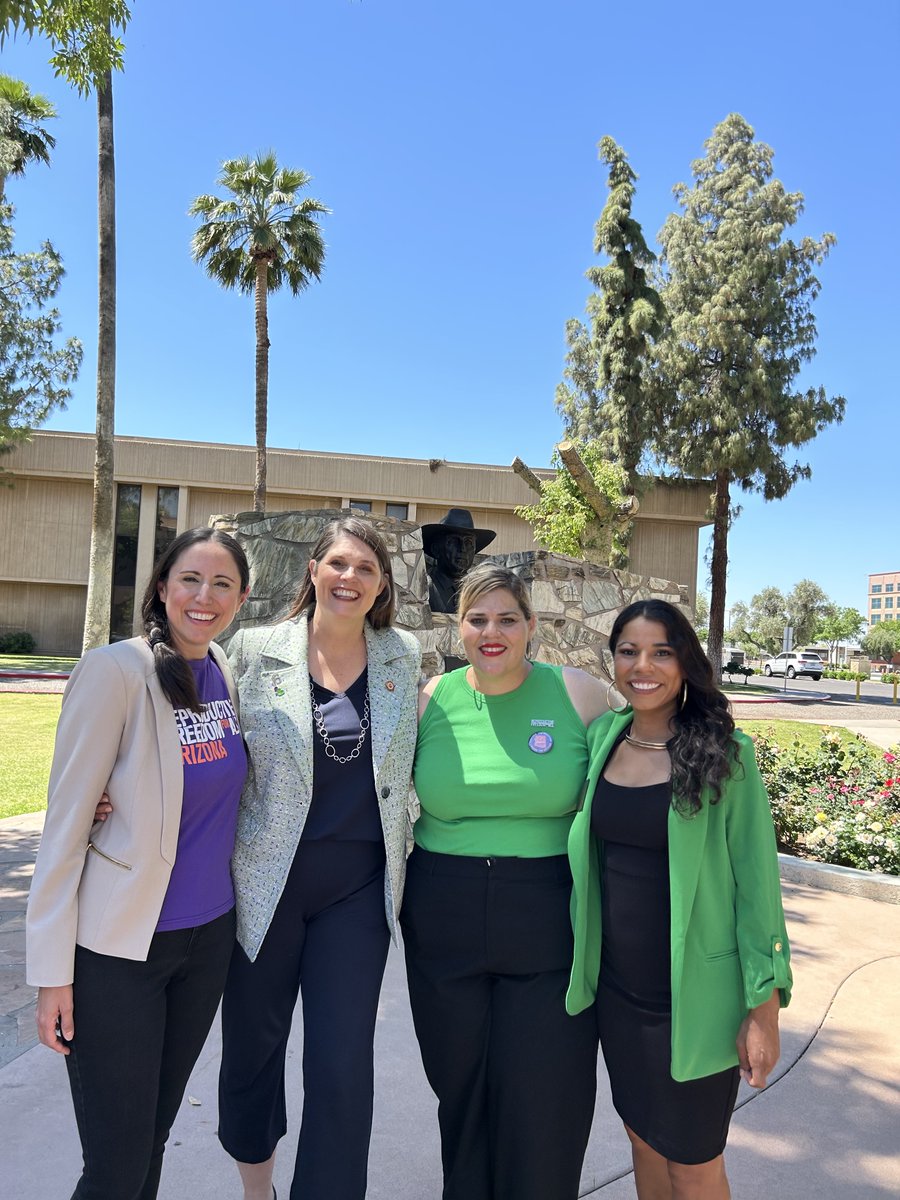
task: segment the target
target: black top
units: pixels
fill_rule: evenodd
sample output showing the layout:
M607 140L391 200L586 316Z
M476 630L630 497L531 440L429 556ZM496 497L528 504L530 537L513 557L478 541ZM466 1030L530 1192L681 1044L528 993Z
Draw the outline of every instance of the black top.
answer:
M670 906L667 825L672 789L669 781L642 787L628 787L612 783L601 776L597 784L591 811L591 828L599 843L601 858L602 951L601 972L604 982L644 1005L669 1007L671 1000L670 963Z
M313 718L313 783L311 807L303 830L303 840L383 841L383 833L374 781L370 727L367 731L358 757L344 763L338 763L328 755ZM345 692L334 693L312 680L313 694L323 716L327 733L336 753L341 757L349 755L359 741L361 722L364 716L367 687L367 669Z

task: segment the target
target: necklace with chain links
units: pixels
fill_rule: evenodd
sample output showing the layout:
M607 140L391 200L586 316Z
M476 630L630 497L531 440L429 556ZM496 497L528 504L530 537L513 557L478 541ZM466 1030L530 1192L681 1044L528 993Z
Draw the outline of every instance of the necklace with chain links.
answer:
M330 739L325 723L324 716L315 696L315 686L312 676L310 676L310 692L314 722L316 729L324 744L326 756L332 759L338 764L344 764L359 757L370 723L369 689L366 685L363 716L360 721L360 734L356 745L347 756L340 756Z
M642 740L632 736L630 732L626 732L624 740L630 744L638 748L650 750L666 750L668 747L668 742L655 742Z

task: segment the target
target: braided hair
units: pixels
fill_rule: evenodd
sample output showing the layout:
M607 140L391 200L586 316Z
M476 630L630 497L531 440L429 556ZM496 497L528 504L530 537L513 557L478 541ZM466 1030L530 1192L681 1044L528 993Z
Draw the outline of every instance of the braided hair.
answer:
M186 708L199 713L204 707L199 697L194 676L187 661L173 645L165 605L159 594L159 584L165 583L173 566L181 554L192 546L207 542L214 542L224 547L231 555L238 570L242 593L249 585L249 565L242 547L232 536L221 530L209 527L199 527L184 532L174 539L155 565L143 597L141 608L142 630L149 643L157 676L164 695L175 708Z

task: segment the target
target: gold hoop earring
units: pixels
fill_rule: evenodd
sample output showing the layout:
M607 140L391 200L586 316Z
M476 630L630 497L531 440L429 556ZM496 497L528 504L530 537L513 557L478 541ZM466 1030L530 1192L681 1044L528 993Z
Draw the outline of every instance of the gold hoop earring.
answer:
M688 683L686 679L684 679L682 689L679 707L679 712L684 709L688 699Z
M615 685L614 680L609 680L606 695L606 701L609 711L619 714L627 710L629 706L626 699L622 707L618 708L613 707L610 702L610 697Z

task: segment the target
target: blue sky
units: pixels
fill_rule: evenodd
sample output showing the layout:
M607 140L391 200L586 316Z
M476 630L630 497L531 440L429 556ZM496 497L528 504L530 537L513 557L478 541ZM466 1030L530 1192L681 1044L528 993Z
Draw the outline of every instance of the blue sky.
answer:
M119 279L117 432L249 444L253 439L253 329L251 299L221 291L189 257L190 201L214 188L221 160L267 149L314 176L309 191L334 210L324 223L328 252L324 279L296 300L284 293L270 301L269 444L275 446L508 464L517 453L532 466L546 465L562 430L552 400L563 367L565 320L583 313L595 221L607 195L595 143L609 133L624 147L640 177L635 212L651 245L715 123L737 110L774 149L776 175L807 202L794 236L835 232L838 244L819 272L818 354L801 381L847 397L847 418L799 452L814 476L774 505L749 496L731 534L728 603L809 577L838 603L865 608L867 573L900 567L896 372L889 346L900 316L893 268L898 187L896 70L900 6L893 0L758 3L749 6L649 3L611 6L596 0L257 0L217 0L216 5L167 0L134 0L124 75L115 79ZM8 185L23 251L50 237L69 271L60 298L65 330L85 341L85 361L73 400L47 427L91 432L94 422L96 315L96 110L52 76L45 42L20 40L5 45L0 67L52 98L59 112L54 163Z

